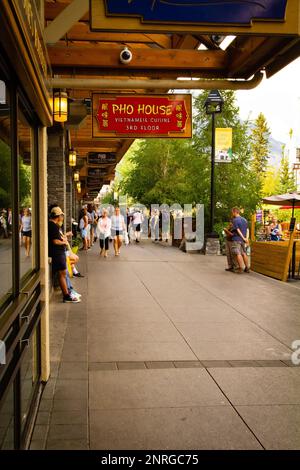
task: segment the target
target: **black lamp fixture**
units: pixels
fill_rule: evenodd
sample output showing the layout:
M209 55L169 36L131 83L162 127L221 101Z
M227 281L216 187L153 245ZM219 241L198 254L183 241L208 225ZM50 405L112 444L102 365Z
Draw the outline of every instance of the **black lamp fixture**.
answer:
M204 104L205 109L207 114L212 116L212 130L211 153L211 184L210 207L210 221L209 232L208 236L211 238L218 238L217 232L214 232L214 219L215 199L214 178L215 156L215 114L218 114L222 112L224 101L218 90L211 90Z

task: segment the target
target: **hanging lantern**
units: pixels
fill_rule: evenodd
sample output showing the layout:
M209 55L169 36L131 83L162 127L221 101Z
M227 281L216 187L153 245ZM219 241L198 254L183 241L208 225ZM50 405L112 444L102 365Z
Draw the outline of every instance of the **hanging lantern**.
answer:
M74 181L77 182L79 181L79 171L78 170L74 172Z
M67 121L68 117L68 96L66 92L59 91L54 93L53 100L53 117L54 121L59 122L63 122Z
M69 166L73 167L76 166L76 159L77 155L75 150L72 147L69 151Z
M76 183L78 184L76 185L78 193L81 193L81 182L80 181Z

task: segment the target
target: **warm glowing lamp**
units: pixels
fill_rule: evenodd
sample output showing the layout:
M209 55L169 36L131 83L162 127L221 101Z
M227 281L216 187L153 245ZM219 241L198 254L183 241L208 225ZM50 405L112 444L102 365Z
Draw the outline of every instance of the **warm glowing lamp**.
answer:
M79 171L75 171L74 174L74 181L77 182L79 181Z
M68 96L66 92L59 91L54 93L53 102L53 117L54 121L59 122L63 122L67 121L68 117Z
M69 166L74 167L76 166L76 159L77 155L75 150L73 148L69 150Z

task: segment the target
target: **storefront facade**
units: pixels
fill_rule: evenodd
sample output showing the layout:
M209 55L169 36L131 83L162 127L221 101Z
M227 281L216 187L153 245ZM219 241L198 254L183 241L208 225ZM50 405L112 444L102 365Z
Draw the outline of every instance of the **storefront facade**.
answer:
M27 447L35 412L42 389L42 383L48 379L49 373L48 328L48 293L46 287L48 283L47 224L47 172L46 167L47 155L46 126L51 125L51 114L50 99L44 82L49 72L46 51L43 44L39 16L39 2L23 1L1 1L0 32L0 209L1 223L0 246L0 338L2 351L0 369L0 449L15 449Z

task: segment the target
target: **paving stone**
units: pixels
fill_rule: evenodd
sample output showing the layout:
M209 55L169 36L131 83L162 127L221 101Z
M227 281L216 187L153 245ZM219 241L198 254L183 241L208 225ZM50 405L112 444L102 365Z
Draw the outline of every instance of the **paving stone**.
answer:
M48 411L50 411L51 410L53 405L53 401L52 399L48 399L42 398L42 399L39 406L39 412Z
M204 367L207 368L226 367L224 368L231 367L231 365L229 361L215 360L210 360L204 361L202 360L201 362Z
M87 379L88 377L88 366L87 362L62 362L60 368L58 377L60 378L58 379Z
M32 440L30 444L30 450L45 450L46 446L46 440Z
M51 426L54 425L68 424L72 425L83 424L87 424L87 420L88 418L86 409L84 409L80 411L53 411L51 415Z
M283 361L279 361L273 360L275 361L269 360L271 361L261 360L257 360L259 361L255 361L259 366L264 367L285 367L287 366Z
M95 411L91 414L90 437L90 445L92 450L125 450L132 449L139 450L168 449L177 450L188 449L208 450L261 449L260 445L235 411L229 406L201 406L196 408L190 407L182 408L137 409L123 410Z
M34 431L32 437L32 439L33 441L38 440L42 440L46 438L48 432L49 426L45 424L41 425L42 424L37 424L36 426L35 424Z
M285 367L276 367L237 368L234 367L225 369L212 368L210 372L224 393L234 405L291 405L300 404L300 396L299 392L300 386L300 375L297 369Z
M50 411L39 411L37 416L36 423L36 424L41 425L45 424L49 424L50 418Z
M146 368L146 364L143 362L118 362L117 364L117 368L120 370L124 370L139 369L144 369Z
M238 406L237 409L240 414L256 436L267 450L300 450L300 405L261 405L259 406Z
M174 369L148 369L142 370L94 371L89 372L89 406L90 410L101 409L115 409L134 408L195 406L208 405L223 405L227 403L226 399L209 375L205 369L196 368L192 369Z
M93 371L94 370L117 370L117 364L114 362L109 362L107 363L103 362L90 362L89 365L89 370Z
M55 399L53 402L53 412L58 411L73 411L86 410L88 405L87 401L87 397L84 399Z
M89 450L88 442L85 440L64 440L60 439L56 440L55 439L53 440L48 440L47 443L46 449L49 450Z
M76 439L81 440L87 439L87 426L80 424L61 424L57 425L51 424L49 428L49 432L47 442L47 447L49 441L54 440L72 440Z
M202 363L199 361L175 361L174 364L176 368L192 368L197 367L202 368L204 367Z
M231 366L234 367L256 367L261 366L263 365L258 363L260 362L269 362L267 361L254 361L248 360L250 361L242 360L235 360L233 361L228 361Z
M164 369L175 368L174 363L169 361L169 362L158 361L156 362L146 362L146 367L149 369Z
M61 379L58 378L54 395L54 400L82 400L86 399L87 395L87 387L88 383L87 380L62 379Z

